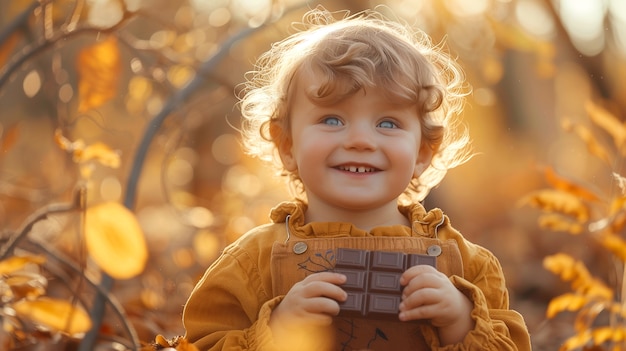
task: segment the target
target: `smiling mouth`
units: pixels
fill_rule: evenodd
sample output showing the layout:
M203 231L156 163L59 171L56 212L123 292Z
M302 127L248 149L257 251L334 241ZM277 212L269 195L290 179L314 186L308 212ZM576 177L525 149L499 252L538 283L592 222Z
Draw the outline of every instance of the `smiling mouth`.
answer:
M353 173L366 173L373 172L377 171L377 169L372 167L358 166L338 166L337 169Z

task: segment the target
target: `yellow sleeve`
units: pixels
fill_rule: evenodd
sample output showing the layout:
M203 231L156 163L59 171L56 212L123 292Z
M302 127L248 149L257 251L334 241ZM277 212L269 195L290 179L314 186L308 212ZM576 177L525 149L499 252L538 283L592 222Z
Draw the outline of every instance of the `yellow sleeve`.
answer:
M183 310L183 324L186 331L185 337L202 351L209 350L255 350L271 348L271 333L267 323L272 310L282 297L271 298L271 287L267 286L262 276L263 272L253 258L240 248L234 246L227 249L209 268L193 290Z
M475 322L475 328L469 332L462 343L440 347L438 337L435 329L428 326L423 327L424 336L429 343L434 346L433 350L444 351L482 350L491 351L531 351L530 336L523 318L519 313L509 308L509 296L501 266L495 256L485 249L471 244L469 248L461 249L465 267L464 271L465 277L451 276L451 282L475 304L471 315Z

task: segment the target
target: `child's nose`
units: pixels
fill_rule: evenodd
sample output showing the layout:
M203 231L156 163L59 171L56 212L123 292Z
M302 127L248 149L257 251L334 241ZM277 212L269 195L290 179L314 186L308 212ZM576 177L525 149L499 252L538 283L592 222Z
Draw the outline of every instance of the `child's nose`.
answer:
M367 125L361 124L352 124L348 129L347 135L344 144L346 148L353 149L363 149L367 150L375 148L375 137L372 128Z

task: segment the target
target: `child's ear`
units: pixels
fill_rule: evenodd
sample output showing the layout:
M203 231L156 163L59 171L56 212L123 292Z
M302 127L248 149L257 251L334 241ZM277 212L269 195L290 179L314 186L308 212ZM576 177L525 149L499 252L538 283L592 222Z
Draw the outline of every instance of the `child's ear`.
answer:
M416 162L414 170L414 177L416 178L420 177L423 172L431 165L432 158L434 153L430 145L423 143L420 148Z
M291 150L292 146L292 142L290 137L287 132L284 131L283 128L275 123L270 123L270 135L276 146L282 163L285 169L286 170L292 172L297 170L297 164Z

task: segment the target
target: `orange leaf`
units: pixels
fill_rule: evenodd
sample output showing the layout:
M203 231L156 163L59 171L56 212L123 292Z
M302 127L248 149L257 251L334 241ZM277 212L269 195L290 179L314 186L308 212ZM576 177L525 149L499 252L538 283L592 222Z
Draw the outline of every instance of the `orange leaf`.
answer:
M592 339L591 333L588 329L584 331L579 333L569 338L563 343L559 349L565 351L578 350L582 347L588 344Z
M549 304L547 308L546 314L547 318L552 318L559 313L565 311L577 311L590 302L588 297L576 294L568 293L552 299Z
M97 142L87 146L81 150L77 150L74 154L74 161L78 163L86 162L92 160L96 160L101 164L113 168L119 168L120 164L120 159L119 152L113 150L107 145L101 142Z
M585 278L589 277L589 273L585 270L577 272L575 268L576 262L572 257L566 254L560 253L544 257L543 263L543 267L555 274L559 275L565 281L573 280L575 276L580 275L584 276Z
M164 347L168 347L172 346L171 344L163 335L159 334L155 337L155 343L157 346Z
M529 205L540 209L545 212L555 212L575 218L580 223L586 222L589 218L589 211L587 207L578 196L564 191L549 189L544 189L529 194L520 200L520 205L528 204Z
M126 279L131 278L141 273L145 267L148 256L148 251L143 233L137 220L132 212L120 204L113 202L107 202L90 207L86 211L85 231L87 250L99 267L111 276L117 279Z
M3 283L11 289L12 297L11 295L12 300L27 299L33 299L43 295L46 293L46 289L48 285L48 281L42 274L24 271L22 272L16 272L7 277L3 278ZM9 297L5 295L4 297Z
M5 130L4 131L0 123L0 155L5 153L15 145L18 139L19 135L19 124L16 124ZM0 67L2 66L0 62Z
M603 246L608 250L618 257L622 262L626 262L626 243L623 239L616 235L612 234L606 234L601 237L600 241Z
M81 138L73 142L64 136L60 129L55 129L54 140L57 145L62 150L67 151L74 154L77 150L81 150L85 148L84 142Z
M176 350L179 351L199 351L199 350L196 346L185 339L184 338L180 338L178 342L178 345L176 345Z
M605 109L591 101L588 101L584 106L592 121L611 135L617 148L621 149L626 139L626 126L615 116Z
M620 342L624 340L625 331L626 331L624 327L620 327L616 325L612 327L602 327L593 329L592 333L595 345L600 345L607 341Z
M67 301L48 298L42 298L35 300L21 300L12 305L18 316L27 319L51 329L67 333L73 335L86 332L91 328L91 320L85 311L81 308L72 304Z
M116 95L118 83L121 71L120 54L115 36L110 36L109 38L101 42L86 48L81 51L78 57L77 68L79 76L79 93L80 99L78 112L82 113L102 105Z
M184 337L180 336L175 337L170 340L166 339L163 335L158 334L155 338L155 343L141 350L149 351L147 350L168 350L170 349L178 351L198 351L198 348L194 345L188 342Z
M13 256L7 259L0 261L0 275L8 275L22 269L27 265L32 263L37 265L41 264L45 262L45 256L37 255L30 255L26 256Z
M82 139L78 139L73 142L67 138L62 134L61 130L57 129L54 136L55 143L63 150L72 154L74 163L82 164L93 160L105 166L113 168L119 168L121 162L120 159L119 151L113 150L107 145L101 142L96 142L90 145L86 145Z
M549 214L540 216L539 221L540 227L553 231L559 231L568 232L572 234L579 234L583 231L583 227L579 223L573 222L566 217L556 214Z
M583 262L575 260L567 254L560 253L544 257L543 264L544 268L557 275L564 281L570 281L573 290L581 294L600 298L609 301L613 300L613 291L598 279L593 278L585 266Z
M598 201L600 200L598 196L586 188L567 179L561 176L550 167L546 167L545 173L545 177L549 184L553 186L556 189L568 192L581 198L591 201Z

